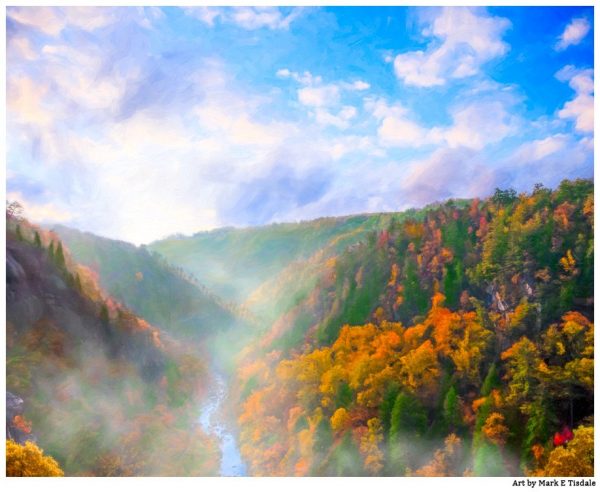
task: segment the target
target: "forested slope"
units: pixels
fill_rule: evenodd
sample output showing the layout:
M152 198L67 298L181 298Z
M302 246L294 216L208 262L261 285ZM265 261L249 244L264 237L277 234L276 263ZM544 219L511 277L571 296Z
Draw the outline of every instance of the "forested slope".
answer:
M212 475L218 470L219 452L215 442L200 431L197 421L197 403L205 388L208 367L197 353L169 337L101 290L89 270L74 262L56 235L21 221L9 221L7 235L7 388L7 401L18 402L7 410L9 437L21 442L36 441L46 454L54 458L66 475ZM15 473L25 472L13 459L29 449L7 444L8 462Z
M243 453L254 474L371 475L517 475L522 474L593 475L593 255L593 185L592 181L565 181L554 191L538 186L529 195L499 190L487 200L445 204L430 208L421 218L395 220L334 257L322 261L318 280L307 295L277 319L262 337L243 354L238 373L239 417Z
M225 303L179 268L174 267L156 252L149 251L145 246L138 247L126 242L109 239L61 226L52 228L64 242L77 262L87 266L98 275L97 281L106 291L149 321L172 335L198 340L221 331L244 327L244 314L231 304Z

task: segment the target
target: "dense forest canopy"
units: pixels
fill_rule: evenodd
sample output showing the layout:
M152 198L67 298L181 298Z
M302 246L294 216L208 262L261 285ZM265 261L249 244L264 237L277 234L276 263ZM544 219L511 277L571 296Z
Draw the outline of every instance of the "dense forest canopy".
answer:
M279 323L244 356L238 374L242 451L256 474L477 475L562 474L591 474L591 444L588 438L593 421L593 185L589 180L564 181L554 192L538 184L530 195L499 189L490 199L458 203L451 201L431 209L419 221L399 215L386 229L370 232L365 239L324 264L321 277L309 295L286 315L283 330ZM558 454L571 451L583 441L585 450L573 469L558 468ZM555 439L561 432L569 434L557 448Z
M12 437L6 448L14 475L215 474L219 463L216 442L197 427L197 406L211 380L215 364L232 376L223 418L238 427L241 454L253 475L584 476L593 475L593 331L594 205L592 180L565 181L554 191L537 184L530 194L498 189L488 199L452 200L415 210L210 233L138 247L59 227L50 232L26 221L17 202L7 205L7 385L14 408L6 415ZM222 263L238 257L227 276L210 277L206 288L180 263L192 260L196 272L207 271L220 251ZM212 294L210 285L235 284L238 265L244 288Z

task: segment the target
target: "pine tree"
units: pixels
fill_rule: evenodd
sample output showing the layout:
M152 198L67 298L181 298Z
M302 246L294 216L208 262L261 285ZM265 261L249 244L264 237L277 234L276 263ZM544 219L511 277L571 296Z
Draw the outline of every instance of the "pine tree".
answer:
M107 305L103 303L100 310L100 319L104 324L108 324L109 322L109 313Z
M82 287L81 280L78 272L75 275L75 288L76 288L78 292L82 292Z
M460 416L459 401L457 392L455 387L451 386L446 394L443 405L443 418L448 430L453 432L457 430L460 424L461 419Z
M36 247L41 248L42 246L42 244L40 236L38 231L35 231L34 238L34 244Z
M62 244L59 240L58 245L55 254L55 261L56 265L60 268L65 268L65 259Z

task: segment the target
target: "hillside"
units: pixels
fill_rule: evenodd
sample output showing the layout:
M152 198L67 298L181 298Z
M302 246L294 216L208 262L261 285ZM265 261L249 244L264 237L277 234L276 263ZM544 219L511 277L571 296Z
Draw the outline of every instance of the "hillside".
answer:
M25 400L19 420L11 423L16 436L31 428L42 448L69 474L214 474L216 443L197 429L198 402L216 375L231 387L210 390L208 405L226 404L218 418L232 440L239 440L239 450L251 475L586 476L593 474L593 231L594 209L592 180L563 181L555 191L537 185L530 194L501 189L485 200L451 200L415 210L240 229L229 229L171 238L143 248L61 227L50 233L25 223L10 225L7 249L8 377L11 401Z
M33 439L45 453L54 458L67 475L210 475L216 472L219 454L215 442L198 429L196 403L205 390L206 366L196 352L190 351L104 293L87 270L74 262L56 235L26 223L9 221L7 235L7 401L14 402L7 413L7 427L11 436L21 442Z
M82 232L62 226L56 226L52 229L64 242L77 262L87 266L98 275L98 282L108 293L141 315L151 323L177 337L183 336L198 340L212 334L245 326L241 312L234 312L234 307L226 305L202 286L194 281L181 270L171 266L158 254L143 247L137 247L126 242L113 240Z
M327 218L293 224L278 224L261 227L252 227L241 229L228 228L199 233L190 237L176 236L152 243L147 248L161 254L170 262L180 267L199 279L209 288L224 298L241 304L263 283L273 278L293 262L306 260L318 251L330 245L335 245L335 250L341 250L346 246L360 240L368 231L380 228L390 220L386 213L338 218Z
M393 221L333 257L313 258L314 286L283 313L242 356L238 372L238 411L242 453L255 475L522 475L591 475L590 462L582 457L575 463L565 458L588 448L593 416L593 182L585 180L564 181L554 192L539 185L530 195L499 190L486 201L473 200L466 206L450 202L431 208L419 217ZM279 288L284 290L296 280L291 273Z

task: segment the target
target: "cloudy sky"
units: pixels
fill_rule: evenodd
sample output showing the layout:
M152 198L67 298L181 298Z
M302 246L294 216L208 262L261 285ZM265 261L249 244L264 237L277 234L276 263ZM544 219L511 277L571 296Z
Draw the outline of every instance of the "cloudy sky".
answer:
M554 187L561 179L593 176L593 8L239 8L13 8L7 9L7 195L24 203L28 217L38 222L63 224L140 244L179 232L186 234L222 226L242 226L366 212L399 210L453 197L485 196L498 187L529 191L536 181Z

